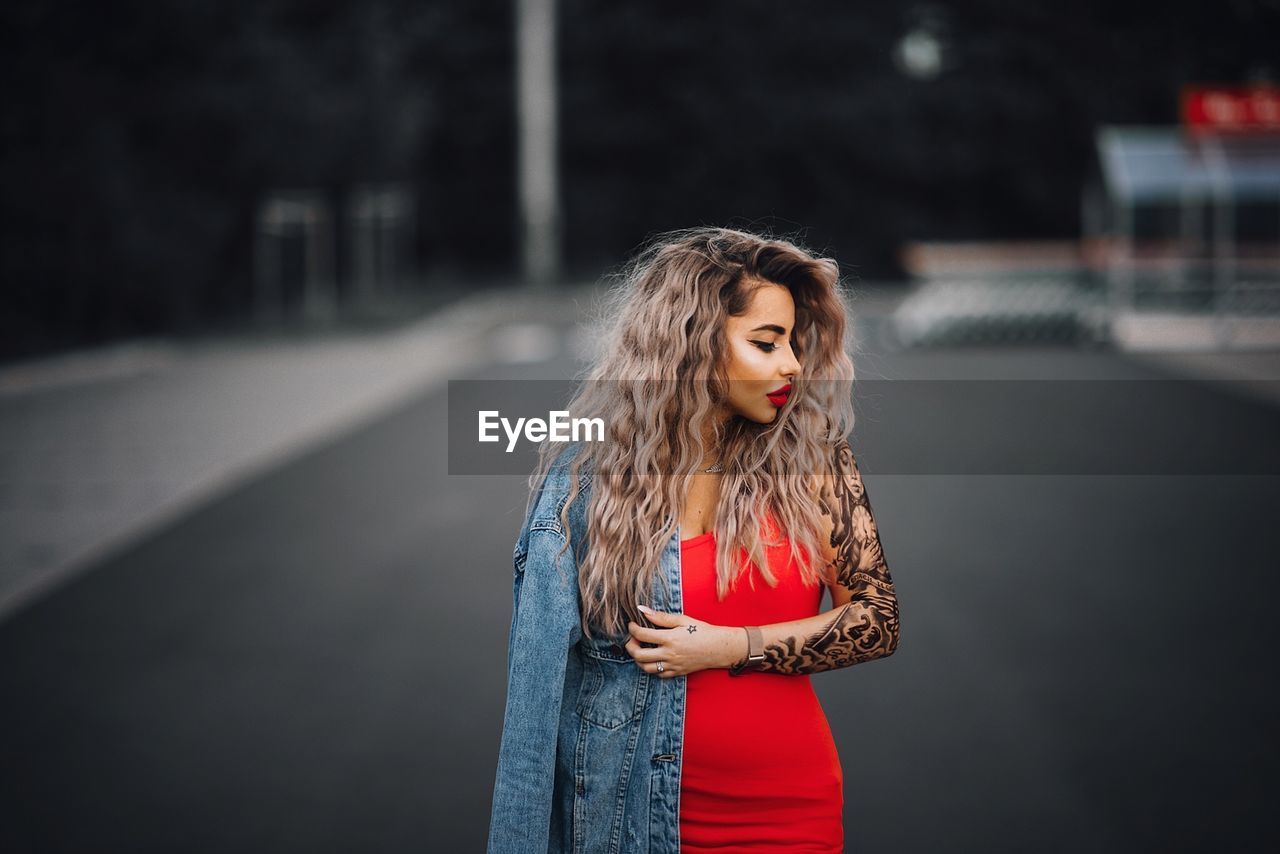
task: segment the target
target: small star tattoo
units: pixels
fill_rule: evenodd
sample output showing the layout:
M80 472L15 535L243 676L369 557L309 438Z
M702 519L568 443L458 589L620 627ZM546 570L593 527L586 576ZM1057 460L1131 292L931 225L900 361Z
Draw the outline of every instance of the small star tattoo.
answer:
M691 633L695 632L697 628L697 626L693 625L691 625L687 627L688 632Z

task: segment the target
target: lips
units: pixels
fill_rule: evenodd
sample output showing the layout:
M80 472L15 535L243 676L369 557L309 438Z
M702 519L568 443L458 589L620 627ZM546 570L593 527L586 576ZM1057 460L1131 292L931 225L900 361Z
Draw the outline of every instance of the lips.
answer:
M776 407L782 407L787 401L792 388L791 384L788 384L766 395L770 401Z

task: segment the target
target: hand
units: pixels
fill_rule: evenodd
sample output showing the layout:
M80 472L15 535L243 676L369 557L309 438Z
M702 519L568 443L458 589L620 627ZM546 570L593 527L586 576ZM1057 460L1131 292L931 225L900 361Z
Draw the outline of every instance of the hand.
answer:
M745 656L745 652L734 648L735 634L742 637L741 629L714 625L677 613L662 612L644 609L647 616L658 628L648 628L629 621L628 626L631 637L625 645L627 652L645 672L664 678L686 675L706 669L729 667L733 661ZM657 644L652 647L642 647L641 642ZM660 661L664 667L659 673L657 665ZM745 650L746 642L743 636L741 647Z

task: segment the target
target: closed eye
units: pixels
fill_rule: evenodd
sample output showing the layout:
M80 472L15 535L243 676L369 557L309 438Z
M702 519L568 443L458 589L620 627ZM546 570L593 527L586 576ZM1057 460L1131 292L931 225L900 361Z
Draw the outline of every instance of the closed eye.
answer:
M753 340L750 342L766 353L771 353L778 349L778 345L767 342Z

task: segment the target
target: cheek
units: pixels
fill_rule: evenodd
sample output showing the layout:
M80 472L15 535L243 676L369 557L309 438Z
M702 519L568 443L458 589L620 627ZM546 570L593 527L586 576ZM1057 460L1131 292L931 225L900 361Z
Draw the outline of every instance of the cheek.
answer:
M731 380L740 380L749 381L758 380L768 374L767 356L751 344L744 347L732 347L728 353L726 373Z

